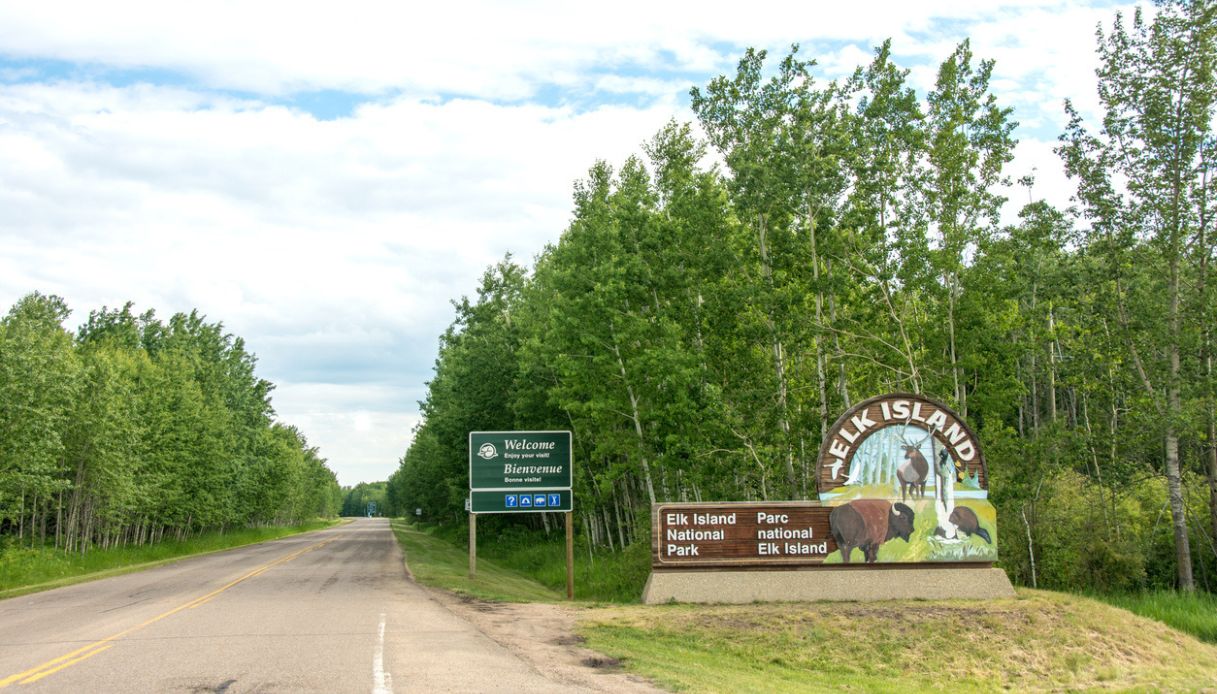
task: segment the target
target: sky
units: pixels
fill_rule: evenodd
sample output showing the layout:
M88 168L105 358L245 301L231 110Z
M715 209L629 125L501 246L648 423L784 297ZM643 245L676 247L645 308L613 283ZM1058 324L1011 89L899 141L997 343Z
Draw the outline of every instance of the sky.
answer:
M967 37L977 57L997 60L991 88L1020 124L1012 178L1035 174L1033 197L1068 206L1071 188L1052 149L1064 125L1063 100L1069 98L1095 121L1095 30L1134 5L1106 2L752 2L400 2L56 2L0 2L0 312L31 291L62 296L74 311L65 326L73 330L101 306L153 310L162 318L195 309L243 339L258 358L258 375L277 384L272 396L277 418L301 429L345 485L387 479L408 447L435 361L439 336L454 317L451 301L473 293L485 268L509 253L525 264L558 239L571 218L573 185L598 159L619 165L670 120L693 121L687 92L721 74L732 75L746 47L767 48L774 62L796 42L828 81L850 73L887 37L922 97L932 85L938 65ZM1005 214L1011 219L1029 192L1015 188Z

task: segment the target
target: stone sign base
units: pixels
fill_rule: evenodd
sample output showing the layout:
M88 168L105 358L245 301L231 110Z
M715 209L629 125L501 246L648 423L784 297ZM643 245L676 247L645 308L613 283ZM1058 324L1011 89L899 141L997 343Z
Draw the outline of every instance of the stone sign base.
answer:
M981 599L1014 598L1014 589L1002 569L978 567L938 567L910 568L820 568L813 570L785 570L652 571L644 590L643 602L647 604L674 602L705 603L740 603L782 601L864 601L902 599Z

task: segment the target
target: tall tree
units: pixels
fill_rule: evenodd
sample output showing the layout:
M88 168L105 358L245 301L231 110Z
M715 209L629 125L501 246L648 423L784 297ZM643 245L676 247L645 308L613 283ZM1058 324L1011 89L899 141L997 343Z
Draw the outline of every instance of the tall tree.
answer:
M1099 30L1098 90L1104 118L1099 133L1091 133L1071 102L1066 107L1070 122L1059 149L1070 175L1079 181L1078 196L1092 225L1091 240L1102 245L1109 259L1118 312L1133 364L1162 419L1163 463L1173 524L1178 587L1187 591L1195 589L1181 474L1180 439L1188 433L1186 401L1190 395L1183 379L1190 346L1199 345L1198 324L1189 322L1188 307L1199 305L1188 298L1200 269L1194 262L1212 254L1197 247L1211 244L1210 158L1205 155L1212 136L1215 97L1214 64L1217 53L1217 4L1209 1L1162 0L1151 22L1137 9L1130 29L1119 15L1109 33ZM1138 281L1158 284L1149 295L1130 283L1134 260L1153 263L1159 272L1138 275ZM1130 328L1134 298L1146 303L1135 307L1151 330L1134 333Z
M64 454L71 407L79 388L79 362L73 350L72 337L61 325L70 313L62 298L34 293L20 299L0 322L0 523L10 524L21 539L45 536L47 510L53 508L52 500L66 488Z
M907 83L908 72L892 63L890 40L878 47L870 64L857 70L848 83L848 93L856 102L849 159L852 183L844 214L844 226L849 230L837 260L849 270L845 276L855 278L853 299L834 328L837 332L847 331L859 350L872 357L870 370L876 372L870 382L887 388L923 393L925 352L922 300L917 292L899 290L919 286L910 279L919 276L918 265L927 262L907 248L912 243L920 244L926 233L925 209L919 200L926 136L923 111L915 91Z
M1011 135L1017 124L1010 119L1012 109L1000 107L989 88L994 62L986 59L974 65L969 41L963 41L940 67L935 88L928 96L927 128L929 141L926 192L930 219L936 228L939 238L938 247L929 253L930 266L938 272L945 294L946 348L955 403L962 415L967 416L967 384L958 343L958 305L961 292L960 277L968 254L997 226L1000 207L1004 200L993 188L1002 181L1002 167L1012 159L1015 142Z

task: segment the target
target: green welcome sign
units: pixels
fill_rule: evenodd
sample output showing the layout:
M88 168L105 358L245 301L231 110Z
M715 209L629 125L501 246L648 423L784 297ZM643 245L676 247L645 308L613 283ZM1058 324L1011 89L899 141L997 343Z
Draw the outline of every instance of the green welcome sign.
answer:
M567 431L515 431L511 432L469 432L469 468L471 511L475 513L501 513L570 511L572 507L572 456L571 433Z

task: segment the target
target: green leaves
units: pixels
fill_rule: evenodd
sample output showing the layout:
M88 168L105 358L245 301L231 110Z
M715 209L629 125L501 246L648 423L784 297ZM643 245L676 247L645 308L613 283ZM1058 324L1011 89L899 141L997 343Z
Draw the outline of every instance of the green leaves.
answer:
M0 521L8 521L24 530L26 499L47 498L65 488L64 470L65 436L72 404L78 393L80 364L72 348L72 338L59 324L69 314L66 305L59 297L35 293L22 298L0 322Z
M1101 281L1108 288L1114 310L1112 334L1134 370L1141 400L1156 414L1156 420L1145 424L1163 440L1161 461L1173 523L1179 587L1189 591L1194 584L1182 478L1180 443L1210 436L1215 402L1212 365L1213 343L1209 270L1213 257L1213 130L1217 109L1217 8L1211 2L1162 2L1151 23L1137 9L1130 29L1119 15L1108 33L1099 32L1098 92L1104 115L1098 132L1091 132L1071 105L1066 104L1070 122L1058 148L1070 176L1078 180L1078 196L1092 225L1083 235L1083 245L1108 274ZM1212 526L1217 533L1217 464L1207 465L1213 491Z
M177 315L163 325L150 312L136 317L127 303L122 309L93 311L75 337L61 327L69 313L63 300L34 293L18 301L0 325L0 529L27 543L51 542L77 552L93 546L148 542L168 532L180 537L206 529L251 524L283 524L338 512L337 485L333 475L297 431L272 423L268 392L274 386L254 375L254 358L244 350L244 343L195 313Z

